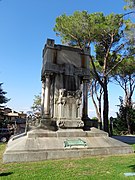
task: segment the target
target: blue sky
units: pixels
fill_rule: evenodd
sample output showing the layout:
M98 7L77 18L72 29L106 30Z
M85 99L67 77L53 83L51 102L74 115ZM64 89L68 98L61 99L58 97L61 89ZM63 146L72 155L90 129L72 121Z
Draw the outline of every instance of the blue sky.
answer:
M123 13L123 8L124 4L125 4L123 0L56 0L14 0L2 0L0 3L0 82L3 82L3 89L8 92L7 97L12 99L7 103L7 106L15 110L20 111L28 111L32 105L34 96L38 94L41 90L41 82L40 78L41 76L42 54L42 50L47 38L55 39L55 43L58 44L60 43L60 38L56 37L55 32L53 32L53 28L55 24L55 18L64 13L69 15L78 10L86 10L90 13L97 12L103 12L107 14L114 12L115 13ZM109 88L110 104L110 109L115 112L117 107L115 105L119 104L118 97L123 95L123 91L114 85ZM90 101L90 111L92 117L94 114L93 108Z

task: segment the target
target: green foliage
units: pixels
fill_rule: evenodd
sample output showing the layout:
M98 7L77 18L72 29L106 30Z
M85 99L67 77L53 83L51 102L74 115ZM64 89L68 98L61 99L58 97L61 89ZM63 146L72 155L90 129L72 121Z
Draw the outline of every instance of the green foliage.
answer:
M135 23L131 21L127 21L125 31L124 30L126 41L127 39L128 49L128 53L133 55L135 59ZM134 14L135 16L135 11Z
M112 74L114 78L117 82L121 83L121 87L122 85L124 90L124 86L127 85L126 89L127 89L129 84L131 88L132 85L134 90L135 83L134 85L135 71L134 72L135 68L135 61L134 56L130 56L132 57L124 58L122 61L119 66L115 69L114 70ZM132 81L130 85L130 83L129 80Z
M64 14L56 18L56 23L54 29L54 30L57 34L61 36L62 40L62 43L67 43L71 45L77 46L81 48L89 46L91 42L97 43L101 46L109 46L111 37L110 34L115 33L114 42L114 43L118 41L119 41L120 37L119 29L123 24L122 15L120 14L111 14L107 16L104 16L104 14L99 12L99 13L88 14L88 12L86 11L77 11L72 15L68 16ZM101 42L102 41L101 45L99 42Z
M123 60L120 65L121 66L118 66L115 72L116 77L118 75L124 78L126 78L130 75L132 75L132 76L134 80L135 74L135 70L134 72L135 68L135 60L133 56L128 58L123 59Z
M98 118L96 117L92 117L92 120L94 120L98 121Z
M124 9L126 10L131 9L135 9L135 0L123 0L127 3L125 7L124 5Z
M131 132L134 133L135 131L135 109L133 107L125 106L122 99L121 98L121 103L119 108L119 112L117 114L117 119L116 117L113 121L113 126L115 131L119 133L121 133L123 131L128 133L128 124L129 124L131 128ZM127 117L130 118L128 123L127 121Z
M129 106L130 108L132 105L132 100L133 102L132 98L134 93L135 87L135 63L134 56L131 57L123 59L123 61L121 63L113 73L114 73L113 77L116 83L117 82L120 86L124 91L125 101L126 102L124 102L127 107Z
M34 100L32 107L31 107L33 110L34 111L38 112L36 111L40 112L41 110L41 92L39 95L35 95L34 98L33 102Z
M135 0L123 0L127 3L126 4L124 7L125 10L129 10L129 12L125 14L125 18L127 14L128 16L131 15L130 18L132 21L127 22L127 29L125 29L126 38L127 38L130 49L129 51L133 54L134 54L134 59L135 57L135 23L134 19L135 13Z
M7 94L4 90L3 92L2 85L4 83L0 83L0 105L3 104L7 103L7 102L10 100L6 98L5 95L6 94Z
M69 16L68 16L65 14L62 15L57 18L56 19L56 24L54 30L55 31L62 37L62 43L66 43L71 44L75 46L83 47L84 46L88 43L91 42L91 37L88 31L90 28L89 16L87 12L85 11L81 11L83 12L75 11L73 15Z

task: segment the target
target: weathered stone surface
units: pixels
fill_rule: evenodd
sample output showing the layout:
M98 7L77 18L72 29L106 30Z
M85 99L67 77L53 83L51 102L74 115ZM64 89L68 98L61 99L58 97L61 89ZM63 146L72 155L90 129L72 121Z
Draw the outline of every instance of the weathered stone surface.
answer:
M30 132L25 136L18 138L14 140L11 139L8 143L7 148L3 156L3 160L5 163L12 162L18 162L37 161L53 159L75 158L88 156L103 155L123 154L132 153L134 152L132 147L124 143L112 138L108 137L107 133L104 132L95 128L92 128L91 131L73 130L59 130L55 132L47 131L46 131L42 129L36 129L31 132ZM67 140L77 140L80 139L85 142L86 142L86 146L82 147L83 146L73 146L66 148L64 142Z
M42 120L41 125L45 120L50 118L50 121L55 120L57 128L81 128L84 126L84 122L83 116L87 116L87 83L89 80L90 69L89 68L89 50L85 51L80 49L67 46L57 45L54 42L54 40L48 39L43 52L43 60L41 76L42 84Z

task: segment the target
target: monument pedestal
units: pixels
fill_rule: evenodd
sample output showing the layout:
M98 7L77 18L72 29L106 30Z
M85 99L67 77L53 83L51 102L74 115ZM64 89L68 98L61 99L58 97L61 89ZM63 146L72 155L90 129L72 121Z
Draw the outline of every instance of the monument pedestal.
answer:
M67 130L61 129L57 131L51 131L37 128L27 133L27 135L20 137L14 137L10 139L7 145L6 151L4 152L3 159L4 163L15 162L20 162L37 161L53 159L75 158L82 157L98 155L104 155L123 154L132 153L134 152L132 147L124 143L112 138L108 137L108 135L106 132L99 130L95 128L91 128L90 131L84 131L80 129L71 129Z
M47 130L56 131L57 129L56 121L54 119L48 118L42 118L40 121L40 123L38 127L36 128L41 129Z
M88 131L89 131L91 127L95 127L98 128L98 121L97 120L93 120L91 119L87 116L85 117L82 118L82 119L84 123L83 130Z
M61 130L61 128L64 129L80 129L81 128L82 129L84 125L83 121L80 119L76 120L78 119L75 120L69 119L70 120L66 119L61 119L57 120L57 125Z

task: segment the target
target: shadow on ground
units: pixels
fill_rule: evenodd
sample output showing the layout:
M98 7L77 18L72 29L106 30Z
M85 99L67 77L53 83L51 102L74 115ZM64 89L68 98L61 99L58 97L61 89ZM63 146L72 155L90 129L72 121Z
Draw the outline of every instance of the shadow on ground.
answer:
M134 173L135 171L135 164L133 165L128 166L131 168Z
M12 172L6 172L4 173L0 173L0 176L8 176L14 173Z
M127 136L112 136L112 138L116 139L125 143L131 144L135 144L135 136L129 136L125 135Z

